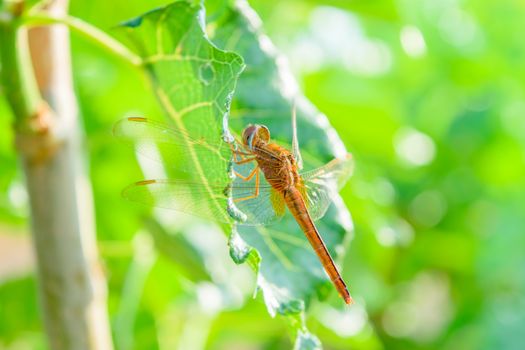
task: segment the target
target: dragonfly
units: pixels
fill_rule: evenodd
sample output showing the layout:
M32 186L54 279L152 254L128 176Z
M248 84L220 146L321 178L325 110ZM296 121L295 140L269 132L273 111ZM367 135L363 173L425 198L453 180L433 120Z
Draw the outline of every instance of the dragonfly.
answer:
M241 141L236 136L228 143L222 140L213 141L192 135L185 129L176 125L169 125L143 117L128 117L116 123L113 130L115 136L133 143L137 153L178 169L188 176L179 176L175 178L142 180L124 188L123 196L129 200L163 208L173 209L220 222L235 222L240 225L271 225L283 217L287 207L309 242L338 293L348 305L353 302L347 287L324 242L315 224L326 212L333 196L344 184L352 173L353 163L351 155L335 159L316 169L304 172L297 136L295 107L292 114L292 150L288 149L272 141L268 127L258 124L250 124L243 130ZM233 165L231 181L215 183L202 175L212 166L224 166L225 162Z

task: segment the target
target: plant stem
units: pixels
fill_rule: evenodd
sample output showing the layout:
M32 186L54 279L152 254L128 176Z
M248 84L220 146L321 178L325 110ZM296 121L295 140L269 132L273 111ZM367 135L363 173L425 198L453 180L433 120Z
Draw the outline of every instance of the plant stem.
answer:
M112 346L106 307L106 289L105 280L98 260L91 190L89 180L86 175L79 122L79 115L73 91L68 30L66 26L49 26L27 30L18 16L3 13L3 19L0 23L0 56L2 67L2 87L15 116L16 142L24 170L31 211L31 221L34 249L36 253L38 288L43 319L50 349L110 350ZM67 0L53 0L46 3L47 10L63 16L67 11Z
M143 63L141 57L135 54L117 40L113 38L103 31L80 19L66 15L60 16L56 16L43 12L39 12L37 13L25 15L22 19L23 24L31 26L49 24L64 24L73 30L82 35L103 48L127 61L134 66L139 66Z
M14 18L10 21L0 23L0 62L2 62L2 82L7 99L14 113L17 117L15 123L18 130L29 129L29 125L28 121L37 114L41 102L41 98L38 89L32 70L27 39L27 32L16 27L17 18Z

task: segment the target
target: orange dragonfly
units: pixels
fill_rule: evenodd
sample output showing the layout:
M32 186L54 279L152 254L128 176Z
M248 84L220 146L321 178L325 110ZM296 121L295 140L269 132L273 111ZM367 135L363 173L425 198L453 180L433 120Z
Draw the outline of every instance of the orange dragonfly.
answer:
M241 143L230 136L229 144L224 141L212 142L191 135L184 129L140 117L130 117L117 122L113 130L116 136L133 142L138 153L183 171L174 178L155 180L143 180L128 186L123 192L123 196L130 200L164 208L173 209L220 222L235 223L242 225L269 225L284 217L286 206L304 233L338 292L347 304L353 303L350 294L314 223L324 215L331 201L331 197L342 187L351 174L353 162L349 153L345 158L333 160L325 165L311 171L301 172L302 163L297 140L295 110L292 116L292 151L272 142L268 128L262 125L249 125L243 130ZM214 178L214 167L222 168L226 174L227 164L231 165L230 174L234 175L225 182L215 183L207 179ZM224 174L217 174L218 178L223 178Z

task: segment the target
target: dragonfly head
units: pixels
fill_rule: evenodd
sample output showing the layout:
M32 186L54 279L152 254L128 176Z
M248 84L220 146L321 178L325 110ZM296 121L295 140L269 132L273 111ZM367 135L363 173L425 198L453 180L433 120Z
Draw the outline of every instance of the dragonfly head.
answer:
M269 130L266 126L262 125L254 124L256 125L250 125L244 129L242 139L243 137L243 143L252 150L254 146L259 143L267 143L270 138L270 134Z

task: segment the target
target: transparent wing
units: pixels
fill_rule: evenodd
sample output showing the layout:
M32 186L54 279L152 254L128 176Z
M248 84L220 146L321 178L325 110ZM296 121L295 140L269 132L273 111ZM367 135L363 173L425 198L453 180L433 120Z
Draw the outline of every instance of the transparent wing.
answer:
M293 155L295 159L299 170L302 170L303 166L303 163L299 147L299 145L297 133L296 110L296 105L294 100L292 112L292 149Z
M353 171L353 159L349 153L345 158L338 158L331 161L325 165L313 170L301 173L304 188L302 191L310 215L313 221L320 219L326 212L331 201L332 196L337 193L339 189L343 187Z
M265 180L264 175L260 173L259 185L257 186L255 176L251 181L246 181L236 176L232 184L232 196L235 206L243 213L247 216L247 221L242 224L255 225L266 225L274 223L278 221L284 216L285 210L285 204L282 196L273 189L269 183ZM241 199L254 196L257 187L259 189L257 197L239 201Z
M239 223L245 225L266 225L280 219L284 213L284 205L281 213L279 207L282 200L269 185L259 185L259 196L250 199L234 203L234 208L227 194L231 191L233 201L253 195L255 190L254 186L241 180L237 180L231 185L225 185L206 184L184 180L166 179L164 180L144 180L131 185L124 189L123 195L126 199L152 206L180 211L210 220L230 223L234 221L231 215L235 216L235 207L246 216L246 220Z
M249 182L236 177L231 185L222 184L199 183L177 179L169 180L148 180L135 183L124 190L124 196L130 200L164 208L177 210L221 222L231 222L232 219L228 211L235 207L245 214L247 220L242 224L251 225L266 225L277 221L284 215L285 205L281 196L273 190L261 173L259 186L255 185L255 177ZM213 176L213 171L222 171L225 162L230 162L232 149L225 141L210 142L204 131L201 137L194 135L190 136L186 131L145 118L133 117L118 121L114 128L114 135L122 139L133 142L138 153L172 168L179 169L191 174L196 172L186 164L192 164L191 158L197 157L199 162L209 175ZM332 194L342 187L350 175L353 167L352 159L349 154L345 159L336 159L321 167L301 174L304 181L303 194L313 221L321 218L325 213L331 201ZM237 142L232 145L245 158L250 152ZM238 171L251 170L254 164L246 164L233 167ZM234 205L229 204L228 190L230 190ZM256 187L260 188L258 195L254 196ZM275 156L267 154L269 160ZM244 199L251 196L254 198ZM260 152L264 157L264 152Z
M246 216L246 221L242 224L251 225L268 224L277 220L283 215L284 206L267 182L261 181L258 196L238 202L234 200L249 197L255 193L255 183L236 178L232 184L211 184L205 181L193 182L180 179L181 174L175 174L171 180L148 180L135 183L124 190L124 196L133 201L164 208L177 210L221 222L232 222L231 217L228 212L236 207ZM191 136L184 130L145 118L137 117L129 117L121 120L115 124L113 131L118 138L132 143L139 154L165 165L165 167L183 171L188 174L196 174L191 178L202 178L190 165L195 163L192 158L197 158L202 168L206 170L207 178L223 177L227 164L231 163L232 149L225 141L210 142L204 130L199 137L199 130L192 130ZM236 142L232 146L238 153L235 158L239 160L250 156L250 151ZM254 168L254 162L233 166L238 172L249 172ZM231 195L234 205L228 205L227 189L231 189ZM267 157L274 157L271 153Z
M120 139L132 143L138 153L148 158L159 162L170 168L182 170L188 173L193 173L196 171L190 167L192 157L198 157L200 163L208 169L217 166L217 162L221 162L226 163L230 161L231 153L231 148L226 142L222 142L219 138L213 143L203 130L201 136L198 129L193 132L191 136L184 130L145 118L137 117L131 117L120 120L116 123L113 129L114 135ZM240 147L240 145L236 144L232 147ZM189 151L192 150L193 154Z
M199 163L206 169L218 168L217 162L230 163L233 148L239 154L238 158L251 155L251 151L235 140L231 145L218 139L213 140L209 137L210 127L203 127L207 130L192 129L192 136L187 131L150 119L139 117L129 117L118 121L113 128L114 135L120 139L132 143L138 153L148 158L166 165L167 167L185 171L187 173L194 173L196 169L190 168L194 158L198 158ZM273 156L269 153L268 158Z

